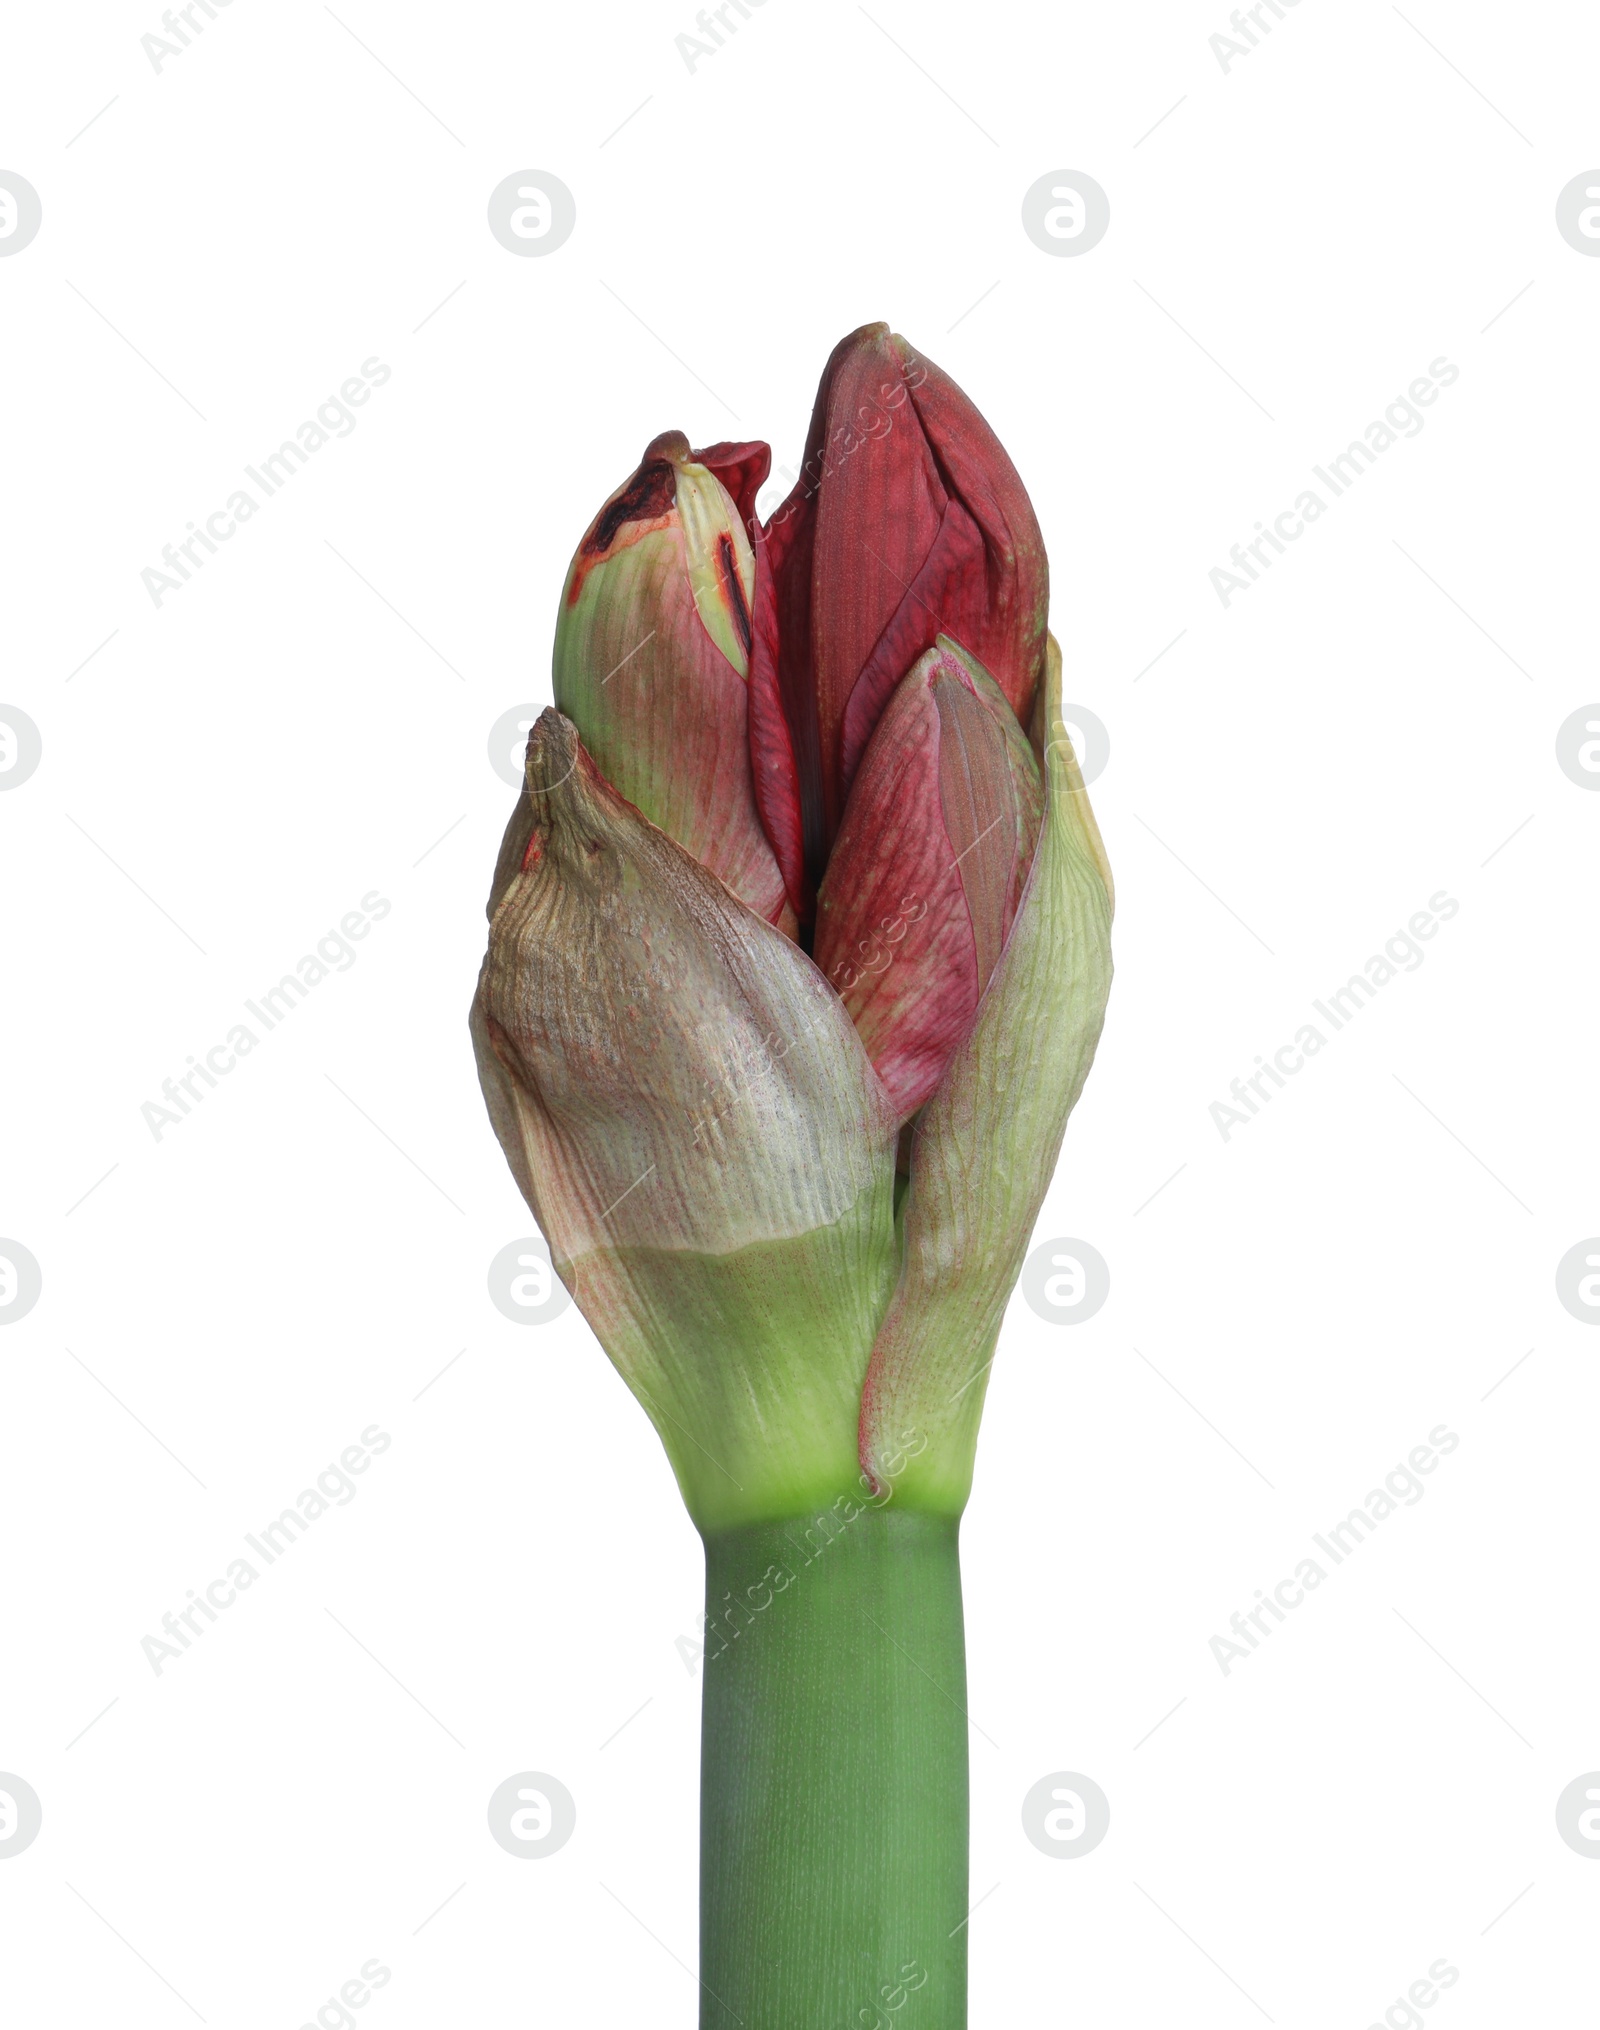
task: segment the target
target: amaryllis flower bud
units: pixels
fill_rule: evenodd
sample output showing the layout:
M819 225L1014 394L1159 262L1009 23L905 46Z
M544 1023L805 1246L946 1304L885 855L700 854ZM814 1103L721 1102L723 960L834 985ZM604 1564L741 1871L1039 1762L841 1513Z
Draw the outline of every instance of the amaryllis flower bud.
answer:
M1005 695L976 661L944 636L906 674L878 724L855 780L818 898L814 957L843 1001L900 1118L913 1115L937 1086L955 1049L964 1041L1012 927L1038 834L1044 795L1039 767Z
M1043 657L1049 576L1042 539L1028 496L1007 454L975 407L947 376L881 323L861 328L834 349L818 391L800 480L763 532L752 665L754 773L762 811L797 908L804 908L807 882L818 882L857 769L892 691L941 631L978 659L1027 725Z
M964 2030L967 1890L965 1687L957 1539L995 1340L1098 1037L1110 982L1111 879L1061 716L1061 655L1045 632L1045 564L1017 473L965 396L880 325L839 346L823 380L802 485L764 533L753 516L766 448L658 438L585 535L566 582L556 650L556 701L529 736L525 785L502 843L472 1024L487 1107L511 1168L583 1315L655 1424L705 1546L701 1956L703 2021L796 2030L865 2018L872 1985L891 2013L915 1992L919 2030Z
M750 769L747 690L755 575L747 522L770 459L765 444L719 445L695 454L682 434L669 431L649 444L634 475L608 499L577 547L563 590L554 651L554 694L558 707L581 727L588 750L609 783L769 921L785 914L784 884L757 812Z

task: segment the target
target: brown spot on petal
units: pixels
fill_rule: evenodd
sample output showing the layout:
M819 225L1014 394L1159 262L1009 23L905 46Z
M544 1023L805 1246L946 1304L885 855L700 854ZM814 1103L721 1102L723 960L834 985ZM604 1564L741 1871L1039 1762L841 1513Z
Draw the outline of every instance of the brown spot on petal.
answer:
M580 545L579 554L584 557L599 557L609 550L621 528L633 521L654 519L669 511L676 501L676 470L666 459L648 457L623 489L602 511Z
M635 473L602 509L579 544L570 569L566 597L567 607L576 605L589 571L608 557L625 529L633 530L630 542L664 523L675 509L677 498L677 467L688 454L687 439L679 432L665 432L648 443Z

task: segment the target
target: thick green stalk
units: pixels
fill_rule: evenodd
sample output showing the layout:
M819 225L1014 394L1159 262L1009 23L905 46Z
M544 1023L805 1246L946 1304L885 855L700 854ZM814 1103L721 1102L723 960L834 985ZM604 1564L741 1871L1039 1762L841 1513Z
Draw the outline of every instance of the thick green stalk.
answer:
M816 1514L707 1535L707 1620L702 1732L701 2030L852 2030L965 2030L968 1798L965 1668L956 1517L878 1508L849 1494Z

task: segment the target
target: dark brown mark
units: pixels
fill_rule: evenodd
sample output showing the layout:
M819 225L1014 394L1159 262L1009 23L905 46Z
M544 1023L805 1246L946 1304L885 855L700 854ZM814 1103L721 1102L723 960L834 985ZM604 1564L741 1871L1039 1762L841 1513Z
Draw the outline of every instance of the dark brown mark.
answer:
M660 459L645 462L622 491L602 512L580 546L580 556L600 556L609 549L619 530L630 521L655 518L671 508L676 500L676 475L674 466Z
M746 656L750 654L753 639L752 624L737 566L736 553L731 535L725 531L717 537L717 562L727 602L732 611L736 627Z

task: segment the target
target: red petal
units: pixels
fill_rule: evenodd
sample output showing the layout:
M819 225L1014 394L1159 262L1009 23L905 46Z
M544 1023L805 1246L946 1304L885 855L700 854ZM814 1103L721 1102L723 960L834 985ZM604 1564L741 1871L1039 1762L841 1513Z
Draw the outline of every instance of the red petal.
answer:
M865 327L836 347L824 375L811 428L803 477L815 489L815 533L808 574L811 622L810 679L817 717L824 832L829 841L838 827L846 797L840 743L846 707L862 671L938 538L947 499L884 325Z
M749 740L751 768L757 811L780 868L790 903L802 923L810 920L814 895L806 867L801 780L779 683L779 621L772 550L775 543L781 552L789 538L771 525L768 531L754 531L755 588L748 684Z
M1043 797L1036 763L1004 695L979 667L943 639L909 671L884 712L863 760L819 896L815 958L842 998L902 1121L908 1119L936 1089L951 1055L965 1038L1011 929L1038 833Z
M757 493L768 477L771 460L770 448L764 441L720 442L689 454L692 459L712 471L733 499L747 532L753 537L758 526L755 502Z
M981 595L975 581L960 613L950 611L945 624L995 678L1024 727L1030 722L1034 695L1043 664L1048 608L1048 564L1042 536L1027 490L998 438L968 396L942 370L897 337L892 343L912 392L911 397L946 489L959 498L981 531L985 557Z
M946 1063L969 1029L980 993L972 935L939 802L939 715L925 678L914 670L884 715L851 799L820 891L814 959L844 1002L900 1120L909 1119L936 1086Z
M980 633L985 592L983 536L958 500L950 500L934 544L868 658L846 705L840 736L840 774L844 793L847 798L862 756L889 699L904 674L943 631L970 649L970 637Z

